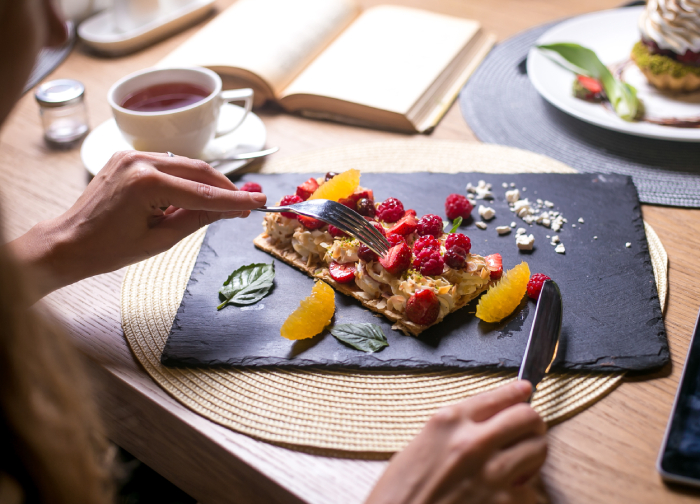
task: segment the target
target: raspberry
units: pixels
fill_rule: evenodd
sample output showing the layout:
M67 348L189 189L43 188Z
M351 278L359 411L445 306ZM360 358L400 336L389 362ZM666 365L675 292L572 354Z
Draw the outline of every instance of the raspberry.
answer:
M280 202L278 206L284 206L302 202L303 201L300 197L296 195L288 195L283 197ZM293 213L289 212L281 212L281 215L287 218L292 219L296 219L297 215Z
M376 210L377 219L390 223L397 222L405 213L403 204L397 198L388 198L381 203Z
M397 245L401 243L407 243L404 237L400 235L396 234L390 234L386 236L386 237L390 244L393 246Z
M296 193L302 200L306 200L318 189L319 185L315 178L310 178L305 182L297 187Z
M410 297L406 304L406 314L409 320L420 325L430 325L436 321L440 311L440 302L435 292L429 289L424 289L417 292Z
M394 275L399 275L403 272L408 269L411 263L411 251L407 244L404 242L394 246L393 246L385 256L379 258L380 264L390 273Z
M437 238L442 234L443 228L443 223L442 219L438 216L433 214L429 214L424 216L418 221L417 226L417 231L419 235L423 236L427 235L431 235Z
M413 209L407 209L406 211L405 209L405 214L409 214L413 216L414 217L418 216L417 215L416 211Z
M347 234L338 228L332 225L329 225L328 230L329 234L335 238L340 237L340 238L349 236Z
M527 285L527 293L530 298L537 300L539 297L543 284L547 280L551 280L551 278L546 275L539 273L532 275Z
M376 210L373 203L370 199L366 198L361 198L357 200L356 206L356 210L360 215L368 217L374 217L376 213Z
M433 276L442 274L444 267L444 260L440 254L439 250L427 247L425 247L417 253L413 262L413 266L420 271L420 273L426 276Z
M302 224L306 229L313 230L318 229L326 224L322 221L318 220L314 218L300 215L298 215L297 218Z
M466 197L458 194L451 194L446 198L445 205L445 210L448 219L453 220L460 216L464 219L469 219L473 206Z
M452 233L447 236L445 242L445 248L449 250L450 249L456 246L462 248L469 255L471 248L471 242L469 238L465 235L460 233Z
M466 258L467 254L463 248L458 246L454 246L446 250L444 257L444 261L450 268L457 269L461 269L465 266L466 262Z
M502 257L499 253L495 253L484 258L487 265L490 271L490 278L495 280L501 278L502 274L503 274Z
M405 236L412 233L416 230L417 226L417 222L414 215L409 214L405 214L398 222L387 231L388 234L396 234L400 235Z
M355 275L355 267L353 263L346 263L342 264L335 261L332 261L329 266L329 272L331 276L336 282L341 283L348 283L354 281Z
M414 242L413 247L413 251L416 256L419 252L425 248L431 248L440 251L440 243L436 238L431 235L427 235L419 238Z
M244 184L239 189L240 191L253 192L263 193L262 192L262 188L260 184L253 182L247 182Z
M378 260L378 255L374 252L365 244L361 243L358 250L358 258L363 260L366 262L370 262Z

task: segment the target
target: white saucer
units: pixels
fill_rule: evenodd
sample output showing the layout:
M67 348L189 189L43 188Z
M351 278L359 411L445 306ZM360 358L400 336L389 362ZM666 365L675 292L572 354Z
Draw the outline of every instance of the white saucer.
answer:
M266 140L266 129L260 118L255 114L251 112L240 126L233 132L214 139L210 142L198 158L206 160L225 157L232 154L258 151L264 148ZM81 149L81 159L86 169L94 176L100 171L114 153L125 150L133 150L132 146L124 139L119 130L114 119L110 119L92 130L83 142ZM235 124L243 112L243 108L230 104L225 104L222 108L219 120L220 129L224 129L227 124ZM253 160L247 160L219 164L216 169L224 174L228 174L247 164Z
M604 128L638 136L689 142L700 142L700 128L685 128L659 125L646 122L626 122L604 106L575 98L572 93L573 73L559 66L534 47L529 52L527 63L527 73L532 84L545 99L561 110L582 120ZM644 7L629 7L591 13L575 17L556 25L546 32L537 40L536 45L558 42L574 42L593 49L605 65L615 65L628 60L632 47L640 38L637 22ZM676 95L662 93L648 83L642 74L633 63L624 73L624 79L637 88L638 95L644 102L648 116L658 117L697 118L700 114L700 92Z

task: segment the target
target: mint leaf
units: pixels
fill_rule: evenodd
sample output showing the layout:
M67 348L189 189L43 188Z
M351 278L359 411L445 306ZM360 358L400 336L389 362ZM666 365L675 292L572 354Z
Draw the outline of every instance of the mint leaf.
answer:
M357 349L365 352L372 353L380 350L389 344L381 328L377 325L369 323L360 323L358 324L346 324L334 325L330 330L331 334L339 340Z
M233 272L224 283L222 287L219 291L219 296L223 302L216 308L220 310L228 304L248 305L256 303L268 294L272 287L275 274L274 266L274 262L270 264L259 263L242 266Z
M461 225L463 221L463 217L459 216L453 221L453 225L448 234L452 234L456 232L457 230Z
M634 87L615 78L609 70L599 59L594 51L574 43L556 43L536 46L541 50L554 52L560 55L568 64L563 64L553 59L557 63L575 73L591 77L601 81L607 96L617 113L623 120L632 121L638 118L643 112L643 108L636 95L637 91Z

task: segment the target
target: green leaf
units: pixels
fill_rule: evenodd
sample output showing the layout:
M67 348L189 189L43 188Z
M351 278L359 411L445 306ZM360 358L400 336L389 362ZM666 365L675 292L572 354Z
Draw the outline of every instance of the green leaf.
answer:
M456 232L457 230L461 225L463 221L463 217L459 216L453 221L453 225L448 234L452 234Z
M370 353L376 352L389 345L381 328L377 325L369 323L360 323L358 324L347 324L335 325L329 329L331 334L339 340L359 350Z
M220 310L228 304L247 305L256 303L268 294L272 287L275 274L274 266L274 262L270 264L260 263L246 265L239 268L232 273L224 283L222 287L219 291L219 295L223 302L216 308Z
M594 51L574 43L557 43L536 46L541 50L554 52L560 55L568 64L561 65L573 72L591 77L600 80L610 102L619 116L624 120L633 121L641 115L643 109L636 95L637 91L634 87L615 78L609 70L599 59ZM558 60L552 60L560 64Z

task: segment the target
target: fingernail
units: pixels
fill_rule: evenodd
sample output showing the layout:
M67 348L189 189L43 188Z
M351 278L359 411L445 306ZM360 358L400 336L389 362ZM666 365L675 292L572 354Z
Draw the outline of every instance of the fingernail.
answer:
M518 389L524 393L532 393L533 389L531 384L529 381L525 380L519 380L517 383Z
M256 203L261 204L261 205L266 203L267 198L266 197L263 193L250 193L251 197L252 200Z

